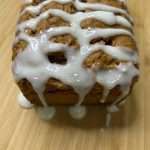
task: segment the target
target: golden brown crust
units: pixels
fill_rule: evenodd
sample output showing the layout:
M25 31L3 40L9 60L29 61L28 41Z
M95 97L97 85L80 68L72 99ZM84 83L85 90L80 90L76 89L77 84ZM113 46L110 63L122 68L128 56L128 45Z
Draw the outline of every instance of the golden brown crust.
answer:
M32 13L27 11L28 12L26 12L20 16L19 21L18 19L18 23L21 23L32 18L35 18L36 16L36 15Z
M16 44L15 42L12 49L13 51L12 60L14 60L16 56L26 48L28 44L25 40L19 40Z
M135 41L130 37L126 35L120 35L118 36L114 36L112 39L112 46L125 47L130 48L128 49L133 50L137 51L137 47Z
M125 47L131 50L136 51L137 51L137 47L135 42L130 36L126 35L117 35L112 37L106 38L98 38L100 37L91 40L90 43L93 44L102 42L103 44L112 46L117 47Z
M28 28L25 29L25 32L29 34L28 35L32 36L36 36L36 35L41 33L42 32L43 32L48 29L52 27L67 26L69 26L69 22L68 22L64 20L60 17L49 14L49 16L45 19L41 20L37 25L35 30Z
M29 12L28 11L24 13L24 14L20 16L19 23L23 21L27 20L31 18L33 18L37 16L41 13L47 11L49 9L59 9L71 14L82 10L77 10L77 8L75 8L74 4L70 2L62 4L61 3L52 1L53 2L51 2L47 4L42 7L40 13L36 14L36 15ZM99 3L104 4L110 6L119 8L124 9L127 11L128 11L126 6L123 2L114 0L81 0L82 2L89 3ZM37 5L43 1L37 0L33 1L32 3L26 4L23 5L21 11L23 11L26 7L30 6L34 5L33 6ZM124 17L128 20L130 21L126 15L124 14L117 13L116 15L119 15ZM85 9L87 10L83 10L83 12L94 11L91 9Z
M73 88L56 79L52 78L47 81L45 90L44 91L44 96L46 100L47 104L52 105L50 104L61 105L67 105L76 104L78 101L78 95L74 92ZM38 105L42 105L38 96L33 89L33 88L29 81L25 79L23 79L19 81L18 84L21 90L24 94L29 100L32 103ZM86 96L84 103L85 104L99 104L99 102L102 97L103 91L103 87L99 84L97 82L93 88L90 93ZM93 96L95 97L93 100Z
M49 40L56 43L61 43L66 44L71 47L77 49L81 48L80 47L79 43L78 43L77 39L70 34L64 34L62 35L58 35L51 38Z
M130 31L131 29L128 28L122 25L117 24L111 25L109 25L101 21L94 18L90 18L83 20L80 25L82 26L80 27L84 29L91 28L119 28L126 29Z
M67 85L66 85L62 82L56 79L52 78L51 78L47 81L46 86L44 91L44 95L46 100L48 104L51 104L55 101L56 104L68 104L68 102L71 104L76 103L78 99L78 95L76 94L71 86Z
M39 3L46 1L44 0L32 0L32 3L30 4L35 5L41 4Z
M77 103L78 101L78 96L71 86L66 85L62 82L59 80L52 78L47 81L45 90L44 91L44 96L47 104L52 105L72 105ZM18 82L18 84L19 86L24 95L25 96L26 96L31 103L38 105L42 105L42 104L38 96L33 89L33 88L29 81L25 79L23 79ZM88 105L95 105L100 104L100 101L102 99L104 91L104 87L101 85L97 83L95 85L85 98L83 104ZM105 102L101 102L102 103L107 104L111 104L118 98L122 95L122 92L120 88L120 85L118 85L113 88L110 91L107 97L106 98ZM130 89L130 91L132 90L133 86L137 80L137 77L135 77L132 82Z
M101 50L98 50L92 53L87 57L83 63L83 66L86 68L90 68L95 70L104 69L111 69L116 67L120 62L119 60L112 58L113 57L107 54Z
M44 19L42 20L38 23L37 28L36 27L38 33L43 31L51 27L65 26L69 26L69 22L68 22L64 20L60 17L51 15L50 13L47 19Z
M41 105L42 105L40 100L37 94L34 90L30 82L26 79L23 79L21 80L17 83L20 89L24 95L32 104Z
M115 0L80 0L81 2L88 3L101 3L107 5L108 5L119 8L123 9L127 9L127 8L123 2ZM75 10L75 6L70 2L63 4L61 4L57 2L50 2L50 3L44 6L45 8L46 6L46 10L50 8L54 9L58 8L56 9L61 9L67 7L67 11L69 7L70 8L74 7L73 10L74 8ZM43 1L41 0L33 0L32 3L24 4L23 7L24 8L30 5L31 5L35 6L41 3Z
M123 2L115 0L86 0L86 2L91 3L100 3L108 5L119 8L126 9L126 7Z
M76 8L75 7L72 3L61 4L57 2L51 2L49 3L42 8L41 11L42 12L43 12L49 9L59 9L71 14L77 12Z

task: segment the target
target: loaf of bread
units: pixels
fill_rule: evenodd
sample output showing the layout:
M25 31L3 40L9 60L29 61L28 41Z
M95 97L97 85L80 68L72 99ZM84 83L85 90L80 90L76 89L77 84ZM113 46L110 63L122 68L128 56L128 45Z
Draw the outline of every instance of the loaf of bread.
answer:
M128 12L125 1L121 0L32 0L27 2L22 6L20 18L18 22L15 41L13 47L13 58L12 68L15 79L21 91L31 104L38 106L65 105L93 105L104 104L108 105L120 103L131 91L134 84L137 80L139 74L137 49L133 33L133 21Z

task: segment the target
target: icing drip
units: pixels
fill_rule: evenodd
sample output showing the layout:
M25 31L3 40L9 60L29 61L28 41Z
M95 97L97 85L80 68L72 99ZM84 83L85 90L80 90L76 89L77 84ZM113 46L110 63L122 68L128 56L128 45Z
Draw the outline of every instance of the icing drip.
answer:
M75 106L70 108L70 114L75 118L79 119L86 115L86 109L81 105L84 100L84 98L89 92L95 84L97 82L103 85L105 90L102 100L99 100L104 103L108 95L109 91L117 85L120 85L122 92L122 94L116 102L117 102L129 93L130 87L133 78L138 75L138 69L133 65L137 63L138 57L136 51L130 49L126 47L115 47L107 45L104 45L104 43L90 44L90 41L95 38L101 37L104 38L108 38L119 35L126 35L134 38L131 32L125 29L117 29L113 28L103 29L95 28L85 29L81 29L80 24L83 20L90 18L94 18L103 22L109 25L113 25L117 24L122 25L127 28L132 29L131 23L124 17L114 14L117 13L125 14L129 19L130 17L125 10L109 6L102 4L97 4L83 3L78 0L47 0L42 2L36 6L30 6L26 7L22 13L29 11L33 13L38 14L43 6L47 4L52 1L56 1L62 3L72 2L78 10L84 10L87 8L95 10L91 12L78 12L74 14L69 14L61 10L55 9L50 9L42 13L35 18L30 19L21 23L17 26L17 30L22 32L16 37L16 42L20 40L24 40L28 42L28 45L23 52L19 53L15 59L12 66L14 75L16 80L18 81L25 78L31 83L34 89L37 93L44 107L45 108L39 108L37 109L42 118L49 119L54 115L55 110L53 107L49 107L46 102L43 93L45 85L49 78L54 78L58 79L64 83L73 87L75 91L79 96L78 102ZM83 68L83 62L87 56L97 50L101 50L110 55L114 58L124 61L128 61L128 63L122 63L114 69L108 70L99 70L95 72L91 70ZM29 36L25 31L26 27L27 28L35 29L38 23L42 20L47 18L51 14L60 17L70 23L70 26L66 27L56 27L50 28L40 33L34 37ZM80 50L78 51L64 44L50 42L49 39L55 35L72 34L78 41L80 45ZM58 51L63 51L67 58L67 65L51 64L46 56L48 52L56 52Z
M138 75L138 70L134 67L132 63L128 63L126 64L121 64L115 69L105 71L107 70L105 70L98 72L97 77L97 82L102 83L100 84L105 85L106 91L105 93L104 91L104 95L103 100L104 102L107 97L108 93L109 90L113 88L117 85L121 85L122 91L123 94L119 98L115 103L122 99L124 96L128 94L130 87L129 85L131 85L133 77L136 77L134 76Z
M18 102L21 107L26 108L28 109L33 107L33 104L29 103L31 102L29 101L25 98L21 92L20 92L18 96Z
M106 120L105 125L108 129L110 126L111 120L112 118L111 113L107 113L106 116Z
M112 117L112 113L120 111L119 110L119 108L115 105L110 105L112 106L108 106L107 109L106 120L105 124L107 128L109 128L111 123Z
M37 112L38 113L40 118L44 120L49 120L53 118L56 112L55 108L54 107L50 107L46 106L48 107L35 107ZM18 96L18 102L21 107L28 109L30 109L34 107L34 105L30 103L30 101L25 98L21 92L20 92Z
M54 116L56 112L55 108L53 107L37 107L36 110L40 118L44 120L51 120Z
M102 97L100 100L100 103L105 103L107 97L109 93L110 89L109 89L105 87L104 88L104 89Z
M86 107L84 106L77 105L73 107L71 107L69 108L69 112L72 118L80 120L78 119L80 119L84 118L87 112Z
M118 112L119 110L119 109L116 105L112 105L107 107L107 112L109 113Z

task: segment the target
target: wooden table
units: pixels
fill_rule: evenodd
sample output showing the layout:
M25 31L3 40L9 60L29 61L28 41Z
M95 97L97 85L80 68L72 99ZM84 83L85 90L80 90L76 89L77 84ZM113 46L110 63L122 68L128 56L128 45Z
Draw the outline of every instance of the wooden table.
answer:
M0 0L0 150L86 150L150 150L150 142L149 144L150 133L150 75L148 74L150 70L150 0L129 0L129 9L135 21L135 30L137 42L140 51L141 73L140 81L136 85L126 104L119 113L114 113L111 127L107 129L103 129L104 123L104 114L102 109L99 108L93 109L91 107L87 118L82 121L75 121L70 118L66 110L63 108L58 111L55 119L50 122L47 122L40 120L34 110L27 110L21 109L17 103L17 99L16 98L19 91L14 83L10 69L11 59L11 46L13 39L15 28L15 24L17 19L20 6L19 0Z

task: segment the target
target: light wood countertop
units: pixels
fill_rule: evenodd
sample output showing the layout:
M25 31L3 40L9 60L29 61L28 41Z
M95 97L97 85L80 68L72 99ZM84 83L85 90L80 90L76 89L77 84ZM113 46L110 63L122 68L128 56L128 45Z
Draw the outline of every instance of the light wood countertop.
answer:
M81 122L77 121L71 120L67 112L60 109L57 113L55 119L50 122L41 121L38 117L34 110L27 110L21 109L17 103L17 95L19 91L13 80L10 68L11 60L11 45L14 36L15 26L19 12L20 5L19 0L0 0L0 150L150 150L150 141L149 143L150 135L150 0L129 0L129 9L135 21L135 30L136 38L140 53L141 72L141 76L139 81L136 85L126 104L119 113L113 114L113 119L111 128L107 129L103 129L101 128L104 121L103 111L98 108L89 110L88 117Z

